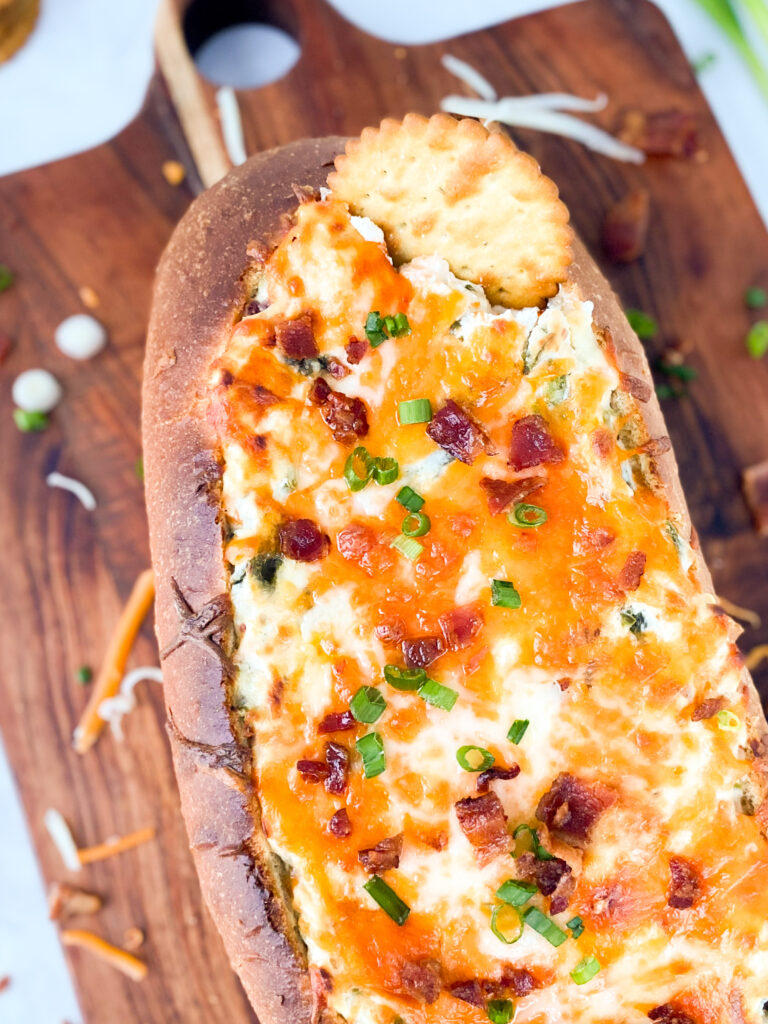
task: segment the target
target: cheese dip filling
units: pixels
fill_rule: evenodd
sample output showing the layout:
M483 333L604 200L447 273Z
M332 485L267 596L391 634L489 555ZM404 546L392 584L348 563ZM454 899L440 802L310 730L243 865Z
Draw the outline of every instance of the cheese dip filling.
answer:
M327 1006L355 1024L506 1021L601 1022L759 1020L768 989L768 857L750 792L741 666L726 625L697 581L691 551L655 482L651 459L665 444L644 434L635 401L646 385L618 373L610 341L592 322L592 307L568 284L540 310L491 306L480 286L456 278L437 254L394 267L378 228L329 197L300 204L292 228L265 264L253 296L212 374L210 412L220 433L232 600L239 639L233 700L253 739L255 781L268 842L286 868L300 933Z

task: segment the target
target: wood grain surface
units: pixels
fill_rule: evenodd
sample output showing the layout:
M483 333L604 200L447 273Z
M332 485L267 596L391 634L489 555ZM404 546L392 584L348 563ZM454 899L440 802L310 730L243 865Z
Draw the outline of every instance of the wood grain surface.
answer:
M156 75L141 114L117 139L88 153L0 180L0 261L14 267L17 283L0 297L0 326L15 346L0 370L2 400L0 530L4 577L0 593L0 724L47 881L66 875L41 825L46 807L62 810L83 845L148 824L158 826L157 841L82 872L82 881L109 899L93 928L118 944L130 925L145 928L149 978L133 984L79 951L67 951L87 1024L242 1024L253 1019L200 899L186 843L165 739L161 696L155 684L141 683L138 708L127 721L123 744L108 735L84 758L71 750L71 732L88 695L74 680L79 664L97 664L134 577L149 562L141 490L134 468L139 452L139 385L153 265L199 181L166 85ZM640 184L652 193L652 214L647 254L627 267L602 264L627 304L654 313L662 327L650 355L681 339L691 347L687 361L700 372L686 397L664 403L685 488L719 594L760 611L767 625L744 636L746 646L768 639L768 543L754 534L738 485L741 468L768 457L768 365L748 359L742 343L750 318L741 301L745 286L768 283L768 237L673 34L657 9L637 0L591 0L437 45L402 48L373 39L350 26L319 0L294 0L279 5L279 19L302 43L302 58L281 82L239 96L249 153L305 135L351 134L387 115L433 111L446 92L461 91L439 62L448 51L483 69L501 93L565 90L591 95L605 89L613 102L596 120L610 128L621 107L682 108L698 116L706 160L657 159L640 168L613 163L563 140L522 132L515 135L558 183L580 233L596 253L602 216L613 201ZM19 434L10 420L10 384L22 368L46 365L62 380L66 395L44 434ZM77 290L87 284L102 300L96 313L111 333L107 350L87 364L70 361L52 345L53 329L65 316L82 310ZM87 513L71 495L47 489L43 477L54 468L84 480L99 498L95 513ZM216 131L212 87L196 78L199 117ZM166 159L181 159L189 169L187 184L173 189L160 173ZM131 664L158 663L149 623L140 638ZM162 61L175 94L174 59ZM190 28L205 34L205 17Z

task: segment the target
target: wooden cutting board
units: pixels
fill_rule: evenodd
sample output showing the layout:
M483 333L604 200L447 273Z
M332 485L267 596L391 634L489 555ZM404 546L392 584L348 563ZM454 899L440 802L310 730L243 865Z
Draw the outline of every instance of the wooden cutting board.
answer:
M67 952L87 1024L240 1024L254 1019L224 957L215 929L203 909L185 839L164 732L161 694L155 684L141 684L139 708L127 719L124 743L107 736L84 758L71 751L70 734L88 695L74 680L78 665L99 663L116 617L137 573L149 563L141 486L134 469L139 453L139 386L153 266L199 180L166 84L157 73L139 117L114 140L87 153L0 180L0 260L15 270L17 283L0 298L0 327L15 343L0 372L2 394L0 532L4 579L0 592L0 727L15 771L45 877L49 882L67 875L41 824L46 807L62 810L82 845L149 824L158 827L157 841L83 871L81 882L107 896L107 906L91 926L118 944L129 925L145 929L149 977L134 984L79 951ZM768 543L755 535L737 483L743 467L768 457L768 363L749 360L742 344L750 319L741 302L745 286L768 283L768 237L671 29L655 7L637 0L590 0L439 44L400 48L360 33L319 0L295 0L272 7L303 47L302 58L282 81L239 96L249 153L305 135L352 134L385 115L434 111L447 92L461 91L439 62L447 51L484 70L502 94L565 90L588 96L606 90L612 105L596 119L609 128L621 107L680 108L697 114L706 156L703 161L656 159L639 168L610 162L566 141L521 131L518 138L559 184L578 230L595 251L604 210L631 187L649 188L653 207L647 254L633 266L604 268L626 302L654 314L663 328L651 345L652 359L677 338L690 344L689 364L700 372L687 397L664 403L685 487L719 593L768 615ZM162 57L206 175L223 160L211 88L190 71L176 26L183 0L165 8ZM10 420L10 384L22 368L45 365L61 379L66 394L46 433L19 434ZM101 298L96 313L111 333L108 349L91 362L74 363L54 349L52 331L65 316L82 310L77 289L87 285ZM95 513L86 512L71 495L46 488L44 476L54 468L85 481L99 498ZM172 189L161 175L162 161L174 158L188 164L187 185ZM227 5L196 1L196 33L204 33ZM149 623L142 633L131 664L158 663ZM765 627L747 633L747 645L768 640Z

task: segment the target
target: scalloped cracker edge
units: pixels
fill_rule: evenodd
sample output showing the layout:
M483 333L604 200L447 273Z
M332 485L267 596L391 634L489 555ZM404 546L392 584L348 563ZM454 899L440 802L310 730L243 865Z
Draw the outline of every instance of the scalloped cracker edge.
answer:
M388 118L377 128L366 128L337 159L327 182L334 196L346 202L353 213L369 217L383 229L391 255L397 264L421 255L437 254L446 259L455 275L482 285L492 302L517 308L539 305L557 292L572 260L569 215L554 183L543 174L533 157L518 150L507 135L489 131L476 121L437 114L429 119L410 113L400 122Z

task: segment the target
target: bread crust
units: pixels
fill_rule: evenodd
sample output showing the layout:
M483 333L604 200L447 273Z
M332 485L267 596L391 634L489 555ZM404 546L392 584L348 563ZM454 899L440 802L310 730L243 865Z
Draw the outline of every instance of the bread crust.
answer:
M347 139L304 140L253 157L194 202L174 232L158 267L146 352L143 393L143 432L146 490L152 558L157 581L156 628L161 651L173 647L162 660L171 745L184 816L203 894L225 943L225 947L262 1024L315 1024L339 1020L316 998L291 908L259 824L258 802L252 788L248 745L227 703L228 601L217 479L217 440L202 411L211 360L222 350L246 298L247 244L253 240L268 241L280 233L283 220L297 205L292 185L320 187ZM595 305L595 323L610 330L620 370L645 382L651 397L639 406L649 437L667 435L644 350L627 321L615 294L577 238L569 277ZM656 471L677 523L690 535L690 520L672 450L656 459ZM745 670L744 683L750 696L752 739L764 737L766 725L755 688ZM711 577L695 544L701 584L712 592Z

